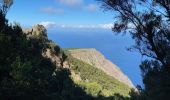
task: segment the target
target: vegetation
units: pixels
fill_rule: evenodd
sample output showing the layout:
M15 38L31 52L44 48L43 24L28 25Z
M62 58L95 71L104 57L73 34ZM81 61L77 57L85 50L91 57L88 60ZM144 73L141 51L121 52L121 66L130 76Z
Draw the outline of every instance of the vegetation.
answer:
M82 61L72 57L72 56L67 53L68 55L67 60L68 58L69 63L72 65L71 68L74 72L80 76L82 80L77 82L81 87L85 88L85 91L89 94L94 95L92 96L97 96L101 95L106 96L113 96L114 94L118 94L129 97L128 96L129 92L130 92L130 88L124 84L113 78L114 77L109 76L101 70L90 65L86 63L82 62Z
M170 28L169 24L170 20L170 1L168 0L97 0L102 3L102 7L107 10L111 10L115 12L114 15L118 15L116 16L115 17L115 23L113 29L113 31L120 33L123 32L131 34L132 37L135 41L135 45L129 50L136 50L142 54L146 58L142 63L140 66L142 73L144 86L143 90L142 88L138 86L139 90L141 93L139 97L133 97L137 99L148 100L169 100L170 98L170 94L169 96L170 90L170 57Z
M6 15L7 12L10 8L13 3L13 0L0 0L0 5L1 3L0 8L4 15Z

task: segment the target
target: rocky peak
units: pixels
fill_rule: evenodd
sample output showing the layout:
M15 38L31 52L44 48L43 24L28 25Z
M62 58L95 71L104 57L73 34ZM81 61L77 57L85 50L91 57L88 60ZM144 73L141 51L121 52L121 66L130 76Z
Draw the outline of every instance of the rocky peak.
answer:
M64 60L66 58L63 58L64 54L62 51L62 49L60 47L50 40L48 40L47 33L47 32L46 28L42 25L34 25L36 26L31 27L33 28L23 29L23 31L26 35L28 39L32 38L36 39L40 41L41 42L39 43L44 45L42 52L42 56L45 58L46 58L50 59L52 63L56 65L56 67L68 67L67 61L66 63Z
M32 37L37 38L42 38L47 39L47 32L46 28L42 25L36 25L31 28L23 29L23 31L27 36L28 38Z
M134 88L134 86L132 82L130 80L119 68L120 67L118 67L110 61L105 58L100 52L95 49L71 49L73 50L69 50L69 52L73 57L78 59L93 66L98 68L102 70L107 74L110 76L111 76L116 79L132 88Z

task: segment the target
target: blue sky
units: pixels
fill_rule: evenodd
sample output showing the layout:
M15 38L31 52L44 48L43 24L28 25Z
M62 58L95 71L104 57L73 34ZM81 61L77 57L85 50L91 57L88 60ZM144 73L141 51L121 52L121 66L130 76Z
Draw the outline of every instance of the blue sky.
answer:
M111 25L112 27L113 20L113 16L112 14L108 12L104 12L100 7L100 3L95 0L14 0L14 3L9 12L7 16L11 23L12 22L17 22L21 24L23 26L32 26L32 25L40 23L44 25L49 28L64 27L72 27L85 28L83 27L92 28L110 28Z

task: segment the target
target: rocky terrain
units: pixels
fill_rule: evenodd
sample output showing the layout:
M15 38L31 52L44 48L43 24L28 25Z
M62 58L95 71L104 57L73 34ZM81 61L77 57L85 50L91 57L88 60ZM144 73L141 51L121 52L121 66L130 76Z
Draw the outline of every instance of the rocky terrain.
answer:
M82 61L87 63L102 70L109 75L113 77L123 83L129 86L130 87L134 88L134 86L132 82L130 80L119 68L120 67L118 67L110 61L105 58L100 52L95 49L71 49L73 50L69 50L70 54L74 57L81 60Z

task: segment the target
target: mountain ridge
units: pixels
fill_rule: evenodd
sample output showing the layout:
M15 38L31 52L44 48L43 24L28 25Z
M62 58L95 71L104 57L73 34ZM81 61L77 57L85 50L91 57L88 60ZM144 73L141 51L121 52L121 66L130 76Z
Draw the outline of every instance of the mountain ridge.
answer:
M109 60L106 58L98 51L94 48L78 48L74 49L68 49L68 50L72 56L82 61L87 63L100 69L106 73L110 76L114 77L116 79L132 88L135 88L133 84L129 78L121 71L119 67L118 67Z

